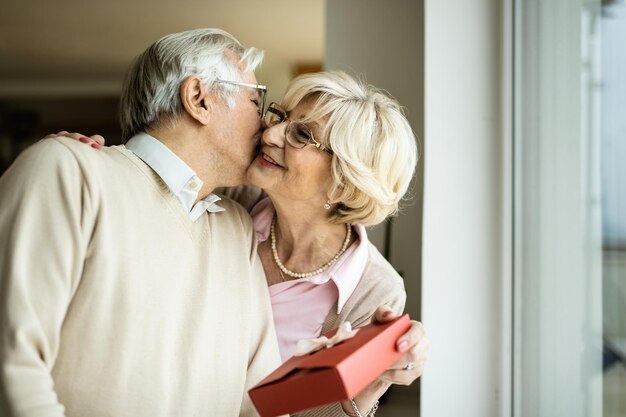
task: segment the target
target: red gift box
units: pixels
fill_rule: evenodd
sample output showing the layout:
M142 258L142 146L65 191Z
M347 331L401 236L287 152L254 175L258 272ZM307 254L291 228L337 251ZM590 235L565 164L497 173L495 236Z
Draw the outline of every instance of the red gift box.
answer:
M251 398L261 417L274 417L353 398L402 356L396 349L396 340L411 328L409 316L406 314L385 324L375 323L360 328L355 336L332 347L322 349L307 355L291 358L249 391ZM329 338L333 336L337 330L324 334Z

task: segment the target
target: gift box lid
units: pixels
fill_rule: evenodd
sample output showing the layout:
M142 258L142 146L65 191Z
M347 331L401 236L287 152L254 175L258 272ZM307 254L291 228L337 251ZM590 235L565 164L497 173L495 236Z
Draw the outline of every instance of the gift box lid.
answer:
M386 349L395 352L395 340L383 340L378 343L373 342L377 336L390 330L397 335L401 335L410 328L410 317L406 314L394 320L386 323L375 323L359 328L358 332L351 338L329 348L325 348L303 356L294 356L260 382L256 387L275 383L296 372L305 371L309 372L333 368L337 370L340 374L353 369L355 365L359 367L367 366L368 358L381 353L381 349ZM338 330L334 330L325 334L330 339Z

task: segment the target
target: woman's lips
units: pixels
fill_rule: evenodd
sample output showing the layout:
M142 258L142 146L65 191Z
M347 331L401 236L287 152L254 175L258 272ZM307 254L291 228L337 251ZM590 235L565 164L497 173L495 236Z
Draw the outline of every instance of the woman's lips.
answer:
M284 168L279 164L272 158L268 155L262 152L261 152L257 158L257 159L261 165L270 168Z

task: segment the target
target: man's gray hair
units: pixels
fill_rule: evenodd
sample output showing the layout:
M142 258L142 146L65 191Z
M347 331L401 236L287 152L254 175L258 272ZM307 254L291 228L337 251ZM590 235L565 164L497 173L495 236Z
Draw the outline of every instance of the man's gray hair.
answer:
M175 123L184 110L180 98L180 86L187 77L196 75L231 107L234 105L234 96L240 87L234 85L214 82L218 80L241 81L241 74L236 63L224 53L228 50L239 56L239 62L243 64L243 72L254 71L263 59L263 51L256 48L246 48L230 34L220 29L197 29L184 32L167 35L157 41L135 59L126 77L124 84L120 105L120 121L123 141L148 128L157 126L161 123Z

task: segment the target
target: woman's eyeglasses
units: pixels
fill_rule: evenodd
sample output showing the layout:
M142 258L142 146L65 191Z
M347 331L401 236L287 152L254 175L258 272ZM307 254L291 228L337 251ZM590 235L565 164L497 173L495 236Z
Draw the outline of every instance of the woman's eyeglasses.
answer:
M284 122L288 122L285 132L287 142L294 148L301 149L307 146L313 146L332 155L333 155L333 151L329 148L316 141L310 128L303 123L289 119L286 111L276 103L272 102L268 107L264 119L269 128Z

